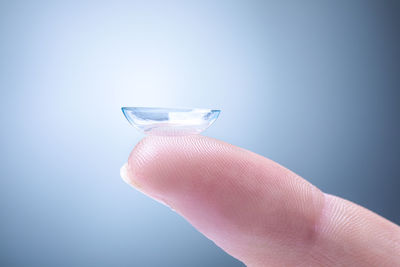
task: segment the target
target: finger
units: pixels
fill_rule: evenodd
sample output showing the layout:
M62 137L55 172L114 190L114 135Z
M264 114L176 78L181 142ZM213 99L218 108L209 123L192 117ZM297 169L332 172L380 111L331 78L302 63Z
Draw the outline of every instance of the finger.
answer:
M186 137L148 137L142 140L131 153L128 163L123 170L126 181L148 195L170 206L183 216L201 232L230 254L249 265L258 266L306 265L317 264L328 265L332 263L367 265L376 262L390 264L399 259L393 252L399 252L399 231L397 227L382 218L351 203L326 195L299 176L270 160L253 153L217 140L200 136ZM373 246L380 246L380 250L376 251Z

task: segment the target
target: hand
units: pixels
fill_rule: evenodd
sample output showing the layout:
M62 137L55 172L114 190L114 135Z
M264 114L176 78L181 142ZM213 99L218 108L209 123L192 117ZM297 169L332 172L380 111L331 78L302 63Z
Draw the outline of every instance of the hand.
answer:
M302 178L273 161L251 152L214 139L201 136L189 136L185 137L147 137L140 142L132 152L127 163L121 170L121 174L126 182L148 195L166 204L183 216L196 228L228 253L250 266L400 266L400 227L372 212L351 202L322 192Z

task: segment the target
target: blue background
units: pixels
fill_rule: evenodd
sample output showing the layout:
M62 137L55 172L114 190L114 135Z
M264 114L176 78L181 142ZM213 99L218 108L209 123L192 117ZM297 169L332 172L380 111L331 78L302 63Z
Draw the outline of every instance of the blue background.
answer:
M206 134L264 155L295 171L326 192L338 195L365 206L395 222L400 223L399 141L400 37L399 1L118 1L2 1L0 8L0 266L243 266L190 226L186 221L170 210L125 185L119 177L119 170L142 135L131 127L120 110L120 106L151 106L216 108L223 109L220 117Z

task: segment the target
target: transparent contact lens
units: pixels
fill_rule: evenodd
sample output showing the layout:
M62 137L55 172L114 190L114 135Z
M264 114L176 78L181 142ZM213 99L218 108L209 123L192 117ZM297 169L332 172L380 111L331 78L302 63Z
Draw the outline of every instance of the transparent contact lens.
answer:
M162 108L140 107L123 107L122 110L125 116L131 125L148 135L184 135L199 134L208 128L219 116L220 110L204 109L174 108Z

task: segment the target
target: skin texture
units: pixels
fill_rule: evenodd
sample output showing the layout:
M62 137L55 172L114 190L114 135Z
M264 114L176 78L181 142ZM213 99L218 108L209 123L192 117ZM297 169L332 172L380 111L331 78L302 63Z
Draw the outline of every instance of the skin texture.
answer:
M268 159L251 152L218 140L197 135L181 137L145 137L133 150L128 161L121 170L121 175L127 183L151 197L169 206L188 220L191 224L225 251L249 266L400 266L400 228L376 214L353 203L331 195L326 194L291 171Z

